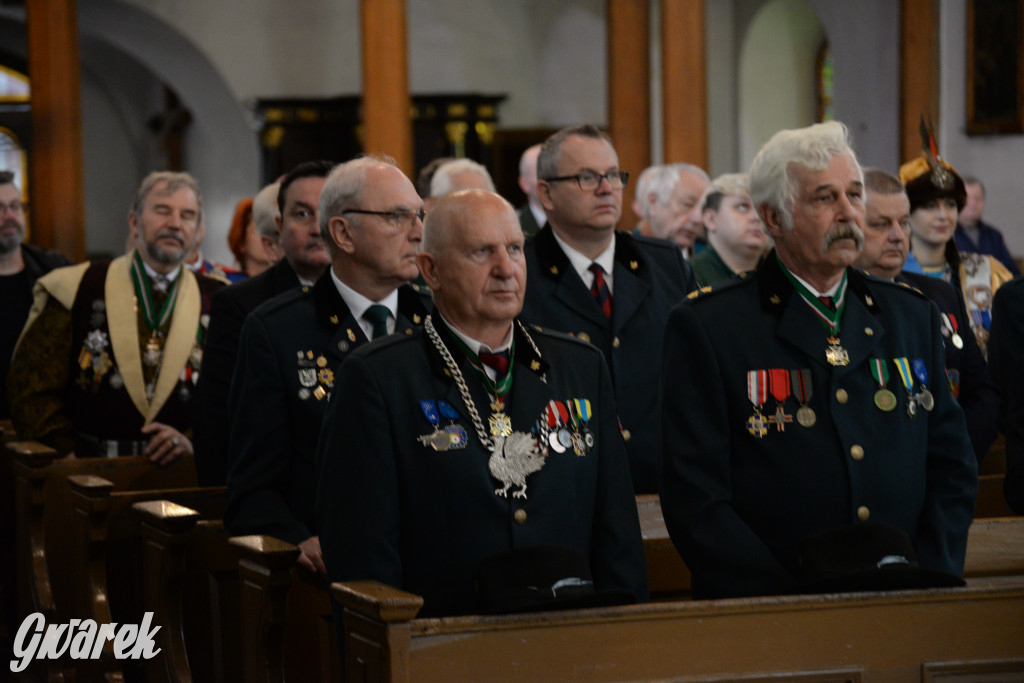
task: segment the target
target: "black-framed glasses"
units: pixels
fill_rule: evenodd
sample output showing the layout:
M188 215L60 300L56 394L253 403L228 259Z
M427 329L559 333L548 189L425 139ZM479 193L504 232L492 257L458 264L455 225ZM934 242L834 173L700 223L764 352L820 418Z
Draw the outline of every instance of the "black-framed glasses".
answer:
M619 190L624 188L628 181L629 173L621 171L613 171L603 174L598 173L591 171L586 171L573 175L552 177L542 179L548 182L553 182L575 180L582 191L592 191L597 189L603 180L607 180L610 186L614 190Z
M425 212L422 208L417 211L412 211L401 209L390 211L379 211L356 209L349 209L342 211L342 215L352 213L356 214L382 216L395 225L401 227L407 227L412 225L414 218L418 218L422 223L425 218Z

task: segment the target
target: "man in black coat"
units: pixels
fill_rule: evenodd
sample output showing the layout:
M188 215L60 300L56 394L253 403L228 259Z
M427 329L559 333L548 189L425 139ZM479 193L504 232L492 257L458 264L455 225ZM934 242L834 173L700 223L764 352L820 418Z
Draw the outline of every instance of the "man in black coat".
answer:
M830 122L778 133L760 150L751 167L751 195L776 246L753 275L694 297L671 312L665 340L662 430L663 510L670 537L692 573L693 597L710 598L783 593L805 589L807 579L798 561L801 546L816 535L869 522L894 526L909 536L921 568L961 575L977 487L977 470L962 413L946 382L939 312L921 293L870 277L850 267L863 243L864 204L862 175L842 123Z
M194 422L195 458L199 483L207 486L224 485L228 467L228 430L227 399L238 352L240 333L246 316L262 303L280 294L301 286L311 287L325 271L329 263L329 257L320 233L317 210L321 188L333 165L326 160L299 164L281 180L278 196L280 215L278 219L279 241L285 256L264 273L222 290L212 300L209 327L200 377L196 390Z
M854 265L880 278L905 284L918 289L939 307L946 361L945 370L953 395L963 409L974 452L980 462L997 436L999 396L989 374L986 363L967 320L966 306L959 291L947 282L921 274L902 271L909 249L909 228L910 204L902 183L894 176L878 169L865 169L866 211L864 247Z
M9 171L0 171L0 419L10 418L7 399L6 382L10 360L17 340L27 319L33 298L33 288L37 279L54 269L72 264L62 253L23 243L26 231L26 224L21 191L14 183L14 174Z
M342 411L351 407L352 397L346 393L334 396L335 374L348 353L372 339L396 332L409 333L426 318L428 304L406 284L418 274L415 260L422 231L422 202L410 180L390 161L367 156L336 167L324 183L319 200L318 220L332 263L312 288L296 289L267 301L245 319L228 405L230 431L228 484L229 500L224 522L232 534L269 534L301 547L299 562L306 569L324 574L314 512L316 489L314 453L324 412L332 399Z
M339 371L335 400L328 409L316 456L320 473L317 508L328 575L332 581L374 579L424 596L423 617L476 613L485 607L473 586L481 563L502 553L552 545L580 554L586 567L573 578L591 577L595 591L625 590L641 601L647 597L646 574L636 506L606 365L596 349L569 337L522 325L517 319L526 282L522 232L511 205L495 194L470 189L441 198L429 212L419 267L434 294L436 308L421 330L370 345L351 354Z
M621 214L622 190L629 175L619 170L617 154L608 136L591 125L560 130L544 142L538 161L538 192L548 217L548 224L525 245L529 285L521 314L526 321L572 334L602 350L611 372L623 435L626 443L636 493L652 493L658 490L657 458L658 388L664 326L670 309L697 285L678 247L666 241L614 231Z

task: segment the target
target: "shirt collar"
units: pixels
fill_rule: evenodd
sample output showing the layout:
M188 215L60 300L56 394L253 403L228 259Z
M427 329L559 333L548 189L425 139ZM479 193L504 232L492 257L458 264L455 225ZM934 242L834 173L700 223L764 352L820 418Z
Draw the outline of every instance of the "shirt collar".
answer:
M551 233L568 258L573 268L588 286L593 282L593 273L589 270L591 263L597 263L605 270L605 280L611 292L616 241L616 237L613 230L609 245L596 258L590 259L567 244L553 229Z
M169 283L173 283L177 278L181 271L182 266L179 266L169 273L163 274L157 273L143 258L142 260L143 266L150 281L154 281L158 277L166 278Z
M453 335L457 336L469 349L479 356L482 353L497 353L509 351L512 343L514 327L514 322L510 327L506 338L500 346L496 348L492 348L483 343L468 336L458 330L439 314L439 316L444 322Z
M791 275L811 292L815 297L833 297L838 291L839 287L842 282L842 277L832 286L827 290L822 293L807 281L799 276L791 270L787 269L787 270Z
M338 291L354 318L362 323L364 314L371 305L382 305L387 307L393 319L397 320L398 300L398 289L392 290L390 294L381 301L372 301L345 284L336 274L333 268L329 268L330 275Z

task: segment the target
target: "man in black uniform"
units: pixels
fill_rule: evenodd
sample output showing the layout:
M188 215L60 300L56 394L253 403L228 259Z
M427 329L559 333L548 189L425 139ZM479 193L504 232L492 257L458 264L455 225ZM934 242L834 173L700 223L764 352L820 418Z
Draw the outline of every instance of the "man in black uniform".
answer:
M331 581L374 579L424 596L422 617L474 613L483 608L473 587L481 561L501 553L539 546L568 548L586 558L595 589L625 589L641 600L647 597L646 575L636 507L606 364L594 348L564 335L526 328L517 319L526 282L522 231L512 206L495 194L469 189L439 199L428 215L419 267L434 294L436 308L421 330L408 337L395 336L351 354L339 371L336 400L329 407L316 456L320 473L317 507L325 558Z
M662 426L663 510L670 536L692 573L693 596L704 598L782 593L801 589L800 545L818 533L869 522L898 527L911 539L920 567L960 575L977 491L976 467L961 410L953 399L946 379L939 312L924 296L905 287L864 276L850 267L863 243L864 204L862 175L842 123L831 122L776 134L761 150L751 166L751 195L776 246L753 275L694 297L673 310L666 330Z
M939 307L946 361L945 372L953 395L963 409L974 452L980 462L997 435L999 397L969 324L965 304L959 291L943 280L916 273L902 271L909 249L910 204L902 183L894 176L878 169L865 169L866 210L864 247L853 265L881 278L902 283L918 289Z
M621 214L622 190L629 175L619 169L617 154L608 136L591 125L563 129L544 142L538 161L538 191L549 222L525 247L529 283L521 317L527 321L571 334L600 348L609 364L636 493L652 493L658 490L657 461L658 388L664 326L670 309L697 285L677 246L666 241L614 231Z
M314 515L315 484L314 452L323 416L334 389L335 372L348 353L369 340L395 332L409 333L426 318L428 304L405 283L417 276L415 259L422 232L422 202L410 180L389 160L367 156L336 167L327 179L319 196L319 223L332 263L312 288L294 289L263 304L248 316L244 325L228 404L231 466L228 473L229 502L224 521L232 534L269 534L301 547L299 562L306 569L324 574ZM352 397L346 392L333 399L341 411L350 408Z
M225 484L228 466L228 429L227 400L238 351L240 333L246 316L258 306L273 297L300 286L311 286L325 272L330 261L317 221L317 208L321 189L333 163L326 161L300 163L282 179L277 199L280 213L278 217L279 243L285 256L265 272L223 290L212 301L209 330L195 403L195 441L197 473L200 484L211 486Z

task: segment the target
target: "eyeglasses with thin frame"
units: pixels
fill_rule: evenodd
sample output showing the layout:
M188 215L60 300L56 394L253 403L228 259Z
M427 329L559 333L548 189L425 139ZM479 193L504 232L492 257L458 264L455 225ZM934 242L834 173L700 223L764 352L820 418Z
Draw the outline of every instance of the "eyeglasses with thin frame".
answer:
M629 176L629 172L617 171L613 171L603 174L591 171L586 171L573 175L559 176L542 179L548 182L557 182L562 181L575 180L582 191L593 191L597 189L603 180L607 180L610 187L614 190L621 190L626 186Z
M417 211L413 211L401 209L390 211L379 211L356 209L348 209L341 212L341 215L352 213L356 214L382 216L397 227L410 227L413 223L413 219L417 217L422 224L425 217L425 212L422 208Z
M28 208L28 204L24 203L19 200L15 200L7 204L0 202L0 215L2 215L9 209L14 214L19 214Z

